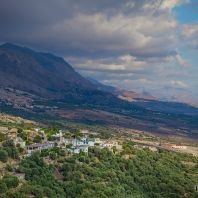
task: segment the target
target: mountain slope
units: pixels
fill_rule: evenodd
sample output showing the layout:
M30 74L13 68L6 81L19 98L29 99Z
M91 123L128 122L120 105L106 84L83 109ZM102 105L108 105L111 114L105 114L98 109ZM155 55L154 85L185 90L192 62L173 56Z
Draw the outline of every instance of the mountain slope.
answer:
M27 48L21 47L11 44L6 43L0 47L0 83L1 87L9 87L25 91L31 92L37 95L44 97L52 97L50 98L64 97L64 93L70 89L76 87L81 87L81 89L94 89L94 86L87 80L74 71L72 67L61 58L46 53L42 53L36 52Z
M177 111L176 104L170 109L164 109L164 105L168 107L169 103L157 103L153 100L147 100L140 101L136 99L132 102L125 101L126 99L136 97L134 92L128 92L124 90L120 90L102 85L98 85L84 78L79 74L63 59L47 53L36 52L30 49L10 44L5 44L0 47L0 111L2 111L26 117L31 116L39 118L39 119L49 117L54 120L59 119L73 120L87 123L106 124L126 127L160 133L177 133L178 129L180 133L197 136L198 132L197 114L197 109L188 109L188 115L181 111Z
M6 43L0 47L0 100L8 104L14 105L15 107L30 108L40 105L64 106L67 105L94 106L111 107L116 108L121 106L125 108L129 104L116 97L111 93L108 93L98 89L95 85L88 80L84 78L79 74L66 62L61 58L48 53L43 53L34 51L28 48Z

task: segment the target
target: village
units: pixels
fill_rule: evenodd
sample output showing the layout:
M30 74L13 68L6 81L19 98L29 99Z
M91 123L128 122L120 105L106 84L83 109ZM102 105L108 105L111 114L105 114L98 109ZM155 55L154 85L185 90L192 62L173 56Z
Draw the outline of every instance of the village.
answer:
M81 152L88 153L89 146L90 147L98 146L100 148L107 148L111 149L115 147L120 150L121 146L116 141L112 140L102 140L98 137L97 137L99 134L95 132L91 132L87 130L80 130L81 138L65 138L62 130L59 130L59 132L53 135L52 134L53 140L54 141L47 141L46 135L43 131L39 131L43 134L43 141L42 143L29 145L26 147L27 151L27 154L31 156L32 152L39 151L46 149L50 149L56 147L63 149L66 149L68 153L73 154L78 154ZM93 138L94 135L97 138ZM92 136L92 138L89 137Z
M99 133L85 129L80 130L78 134L74 133L73 135L69 131L69 136L67 131L61 130L57 130L57 132L49 136L42 128L36 127L29 130L24 131L16 128L10 128L2 126L0 128L0 134L6 136L7 139L13 140L14 144L19 147L23 149L21 156L23 158L30 155L35 152L40 152L47 149L59 148L66 151L69 154L78 154L81 152L88 153L90 147L97 147L101 149L106 148L110 150L115 149L113 150L122 151L122 142L129 141L134 143L134 148L139 149L143 149L147 148L154 152L162 149L176 152L180 152L189 153L195 156L198 156L197 148L195 147L192 148L185 145L169 143L167 142L158 142L148 141L138 138L137 134L132 138L124 138L112 137L107 139L101 138Z
M99 134L99 133L88 131L90 130L82 130L78 133L79 137L70 138L66 138L65 135L64 131L60 130L56 133L50 136L51 141L47 139L49 139L43 129L38 128L34 128L34 130L33 131L27 131L26 129L26 133L28 132L28 137L25 137L30 139L30 138L35 140L36 138L40 140L39 141L38 143L27 144L27 139L26 141L21 137L20 136L20 132L21 131L16 128L9 129L8 127L0 127L0 133L6 136L8 140L9 139L14 141L15 146L21 147L24 151L23 153L23 157L30 156L32 153L48 149L56 148L60 148L66 151L70 154L78 154L81 152L88 153L88 151L89 147L93 147L96 146L102 149L102 148L106 148L111 149L114 147L119 150L123 147L116 141L112 139L102 140L100 139Z

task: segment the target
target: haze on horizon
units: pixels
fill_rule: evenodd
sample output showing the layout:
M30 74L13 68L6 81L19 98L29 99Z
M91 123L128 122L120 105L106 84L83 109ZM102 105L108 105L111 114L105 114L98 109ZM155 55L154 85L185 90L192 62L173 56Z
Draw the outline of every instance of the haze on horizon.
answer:
M198 85L198 58L197 54L198 46L198 2L195 0L125 0L100 0L96 1L90 0L59 0L55 1L51 0L37 0L33 1L21 0L16 1L8 0L0 0L0 43L9 42L27 46L39 50L50 52L63 57L77 70L83 75L94 78L105 84L112 85L140 92L147 91L156 97L194 103L198 103L198 93L197 89Z

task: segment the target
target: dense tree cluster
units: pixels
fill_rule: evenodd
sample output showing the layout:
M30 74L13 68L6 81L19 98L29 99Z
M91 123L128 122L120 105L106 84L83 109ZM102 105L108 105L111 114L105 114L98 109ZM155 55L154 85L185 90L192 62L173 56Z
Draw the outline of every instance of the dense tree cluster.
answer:
M4 175L2 179L0 179L0 194L4 193L4 192L8 191L12 188L16 188L18 186L19 182L18 178L14 176L8 175Z
M195 198L197 195L194 188L198 181L198 159L188 155L173 153L165 151L153 152L147 149L139 150L135 150L132 143L124 143L122 153L116 154L107 149L91 148L88 154L82 153L70 156L64 156L60 149L55 149L51 151L42 152L41 154L35 154L21 161L19 171L25 174L25 182L18 189L6 191L1 196L5 198L12 197L17 198L36 197L41 198L46 197L55 198L77 198L75 197L84 198L110 198L108 197L119 198L127 197L142 198L177 198L184 197ZM53 165L46 163L44 159L50 159ZM1 183L0 188L4 189L10 188ZM57 177L57 172L63 177ZM188 164L190 161L191 165Z
M67 159L63 166L63 170L65 178L66 194L70 197L145 197L170 197L174 198L185 197L196 197L194 190L194 185L198 182L198 177L192 176L196 169L195 167L191 169L180 162L185 159L185 157L173 154L167 152L155 153L148 150L139 151L135 150L130 146L125 146L124 154L120 155L114 155L109 151L105 149L103 150L94 149L90 151L88 156L84 155L74 157ZM131 159L126 159L123 157L126 153L131 154Z

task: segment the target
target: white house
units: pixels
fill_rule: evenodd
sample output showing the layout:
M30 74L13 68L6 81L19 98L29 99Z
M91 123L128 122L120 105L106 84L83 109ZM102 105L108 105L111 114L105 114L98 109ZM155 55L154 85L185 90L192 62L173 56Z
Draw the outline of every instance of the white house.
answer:
M105 142L101 144L101 147L104 148L111 148L115 145L114 144L109 142Z
M75 146L88 145L88 141L85 139L80 140L74 139L72 140L72 144L75 148Z
M71 148L69 148L66 150L72 154L79 154L81 152L88 153L88 146L86 145L83 145L75 147Z
M93 140L87 140L87 142L88 146L93 147L94 146L96 142L95 139Z
M101 148L109 148L110 149L115 146L116 148L120 148L121 146L115 141L104 141L106 142L102 142L100 145Z
M172 148L177 149L186 149L187 147L183 145L173 145Z

